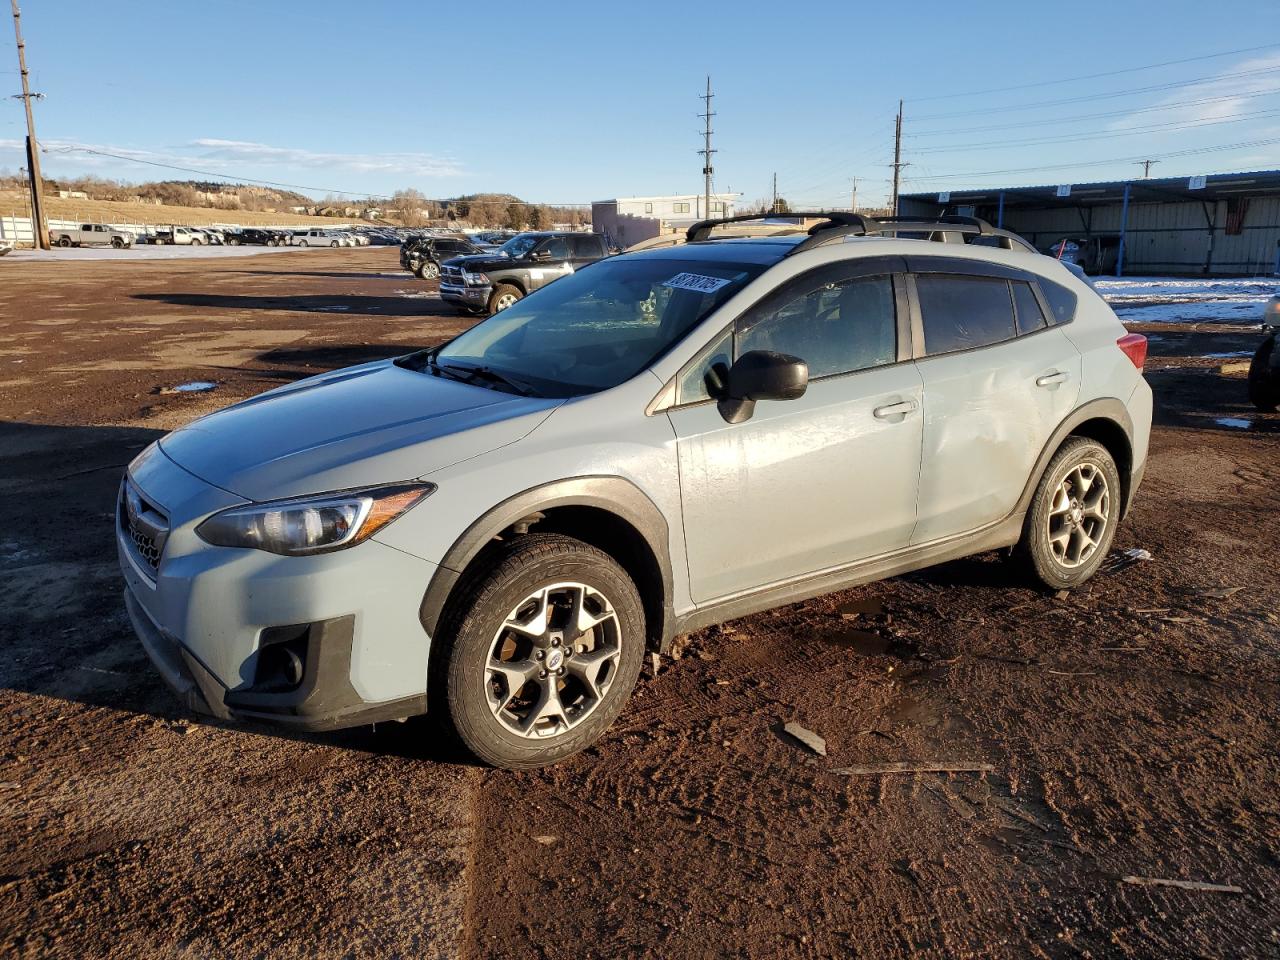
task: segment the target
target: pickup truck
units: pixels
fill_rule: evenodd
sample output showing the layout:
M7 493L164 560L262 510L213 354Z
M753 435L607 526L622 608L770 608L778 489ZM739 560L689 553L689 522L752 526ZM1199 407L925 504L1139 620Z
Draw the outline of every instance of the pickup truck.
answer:
M136 239L132 232L101 224L83 224L77 228L63 228L50 231L52 243L60 247L75 247L93 245L109 245L118 249L131 247Z
M197 246L204 245L208 242L204 235L197 231L187 227L171 226L156 229L154 242L158 245L188 245Z
M506 308L533 291L609 255L603 235L572 232L526 232L516 236L502 245L496 253L456 257L442 264L439 291L442 299L469 312L493 314Z

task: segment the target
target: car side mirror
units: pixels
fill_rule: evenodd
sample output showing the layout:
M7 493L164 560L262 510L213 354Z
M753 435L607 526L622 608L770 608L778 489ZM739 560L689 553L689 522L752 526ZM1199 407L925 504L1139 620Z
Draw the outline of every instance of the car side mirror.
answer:
M551 254L549 250L543 249L533 251L530 255L530 259L540 261L551 260Z
M725 421L732 424L744 422L753 416L755 403L759 400L792 400L803 396L807 389L808 379L808 367L806 362L796 357L771 351L756 350L745 353L729 369L724 392L726 396L718 401L717 407Z

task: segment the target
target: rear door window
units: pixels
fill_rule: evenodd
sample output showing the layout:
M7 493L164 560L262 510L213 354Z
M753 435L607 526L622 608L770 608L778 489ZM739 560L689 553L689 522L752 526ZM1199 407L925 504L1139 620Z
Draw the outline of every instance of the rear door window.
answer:
M584 235L572 238L575 259L598 259L601 254L600 244L596 237L589 235Z
M916 285L922 317L926 354L935 355L982 347L1012 339L1015 335L1015 322L1009 282L1001 279L947 275L916 275Z
M1020 335L1034 332L1044 328L1049 325L1033 289L1029 283L1014 281L1012 286L1016 315L1017 328Z

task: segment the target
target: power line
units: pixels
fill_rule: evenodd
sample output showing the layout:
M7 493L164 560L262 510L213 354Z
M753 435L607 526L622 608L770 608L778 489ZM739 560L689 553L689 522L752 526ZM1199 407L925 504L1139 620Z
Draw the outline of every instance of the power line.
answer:
M1065 163L984 171L973 171L908 178L909 182L944 180L967 178L977 178L991 176L1099 166L1113 164L1142 162L1147 159L1163 159L1204 154L1213 152L1273 145L1280 142L1280 138L1263 139L1163 153L1132 156L1093 161L1070 161Z
M386 195L286 183L233 175L171 164L74 145L64 145L56 147L46 145L41 148L45 153L85 153L208 177L229 182L268 186L319 193L325 193L374 200L388 200L393 198ZM590 206L589 202L544 202L501 200L508 205L565 207L570 206ZM460 198L438 198L422 197L426 201L445 204L460 202ZM486 202L482 200L462 202Z
M1251 47L1133 67L1079 76L972 91L919 98L913 98L910 102L916 103L974 96L1061 84L1108 77L1217 58L1269 49L1279 49L1273 43Z
M1217 82L1280 72L1280 66L1244 71L1232 74L1222 74L1117 91L997 107L986 107L941 114L927 115L912 118L913 122L950 118L955 117L1016 111L1041 107L1116 98L1212 82Z
M1120 131L1097 134L1069 134L1039 138L981 142L919 148L914 153L947 153L965 150L978 150L1054 144L1063 144L1112 139L1155 132L1173 132L1215 125L1241 122L1258 118L1280 115L1280 108L1218 119L1206 117L1190 121L1177 121L1132 128Z
M1267 90L1188 100L1137 108L1128 108L1104 112L1001 124L925 131L919 133L903 134L908 139L1025 128L1031 126L1054 125L1089 120L1132 115L1235 100L1243 100L1280 93L1280 87L1274 87Z

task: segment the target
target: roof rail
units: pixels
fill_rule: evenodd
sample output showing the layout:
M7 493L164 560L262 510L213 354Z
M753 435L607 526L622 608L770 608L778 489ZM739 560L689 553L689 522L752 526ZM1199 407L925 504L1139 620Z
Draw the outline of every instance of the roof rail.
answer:
M1030 243L1016 233L992 226L988 221L975 217L950 215L933 218L920 218L909 216L887 216L876 218L846 211L790 211L785 214L757 213L726 218L702 220L689 227L686 233L686 242L692 243L710 240L713 228L726 224L783 217L821 220L808 229L809 237L791 249L785 256L791 256L813 248L839 242L850 236L891 236L901 233L914 232L929 233L931 239L946 242L949 234L965 236L997 238L1000 247L1010 250L1020 248L1038 255L1039 251Z
M826 222L815 224L809 231L811 235L821 230L843 227L859 227L864 235L876 232L877 221L870 217L846 211L789 211L785 213L756 213L724 218L702 220L691 225L686 232L686 242L693 243L710 239L711 231L717 226L733 223L781 218L794 219L819 219Z

